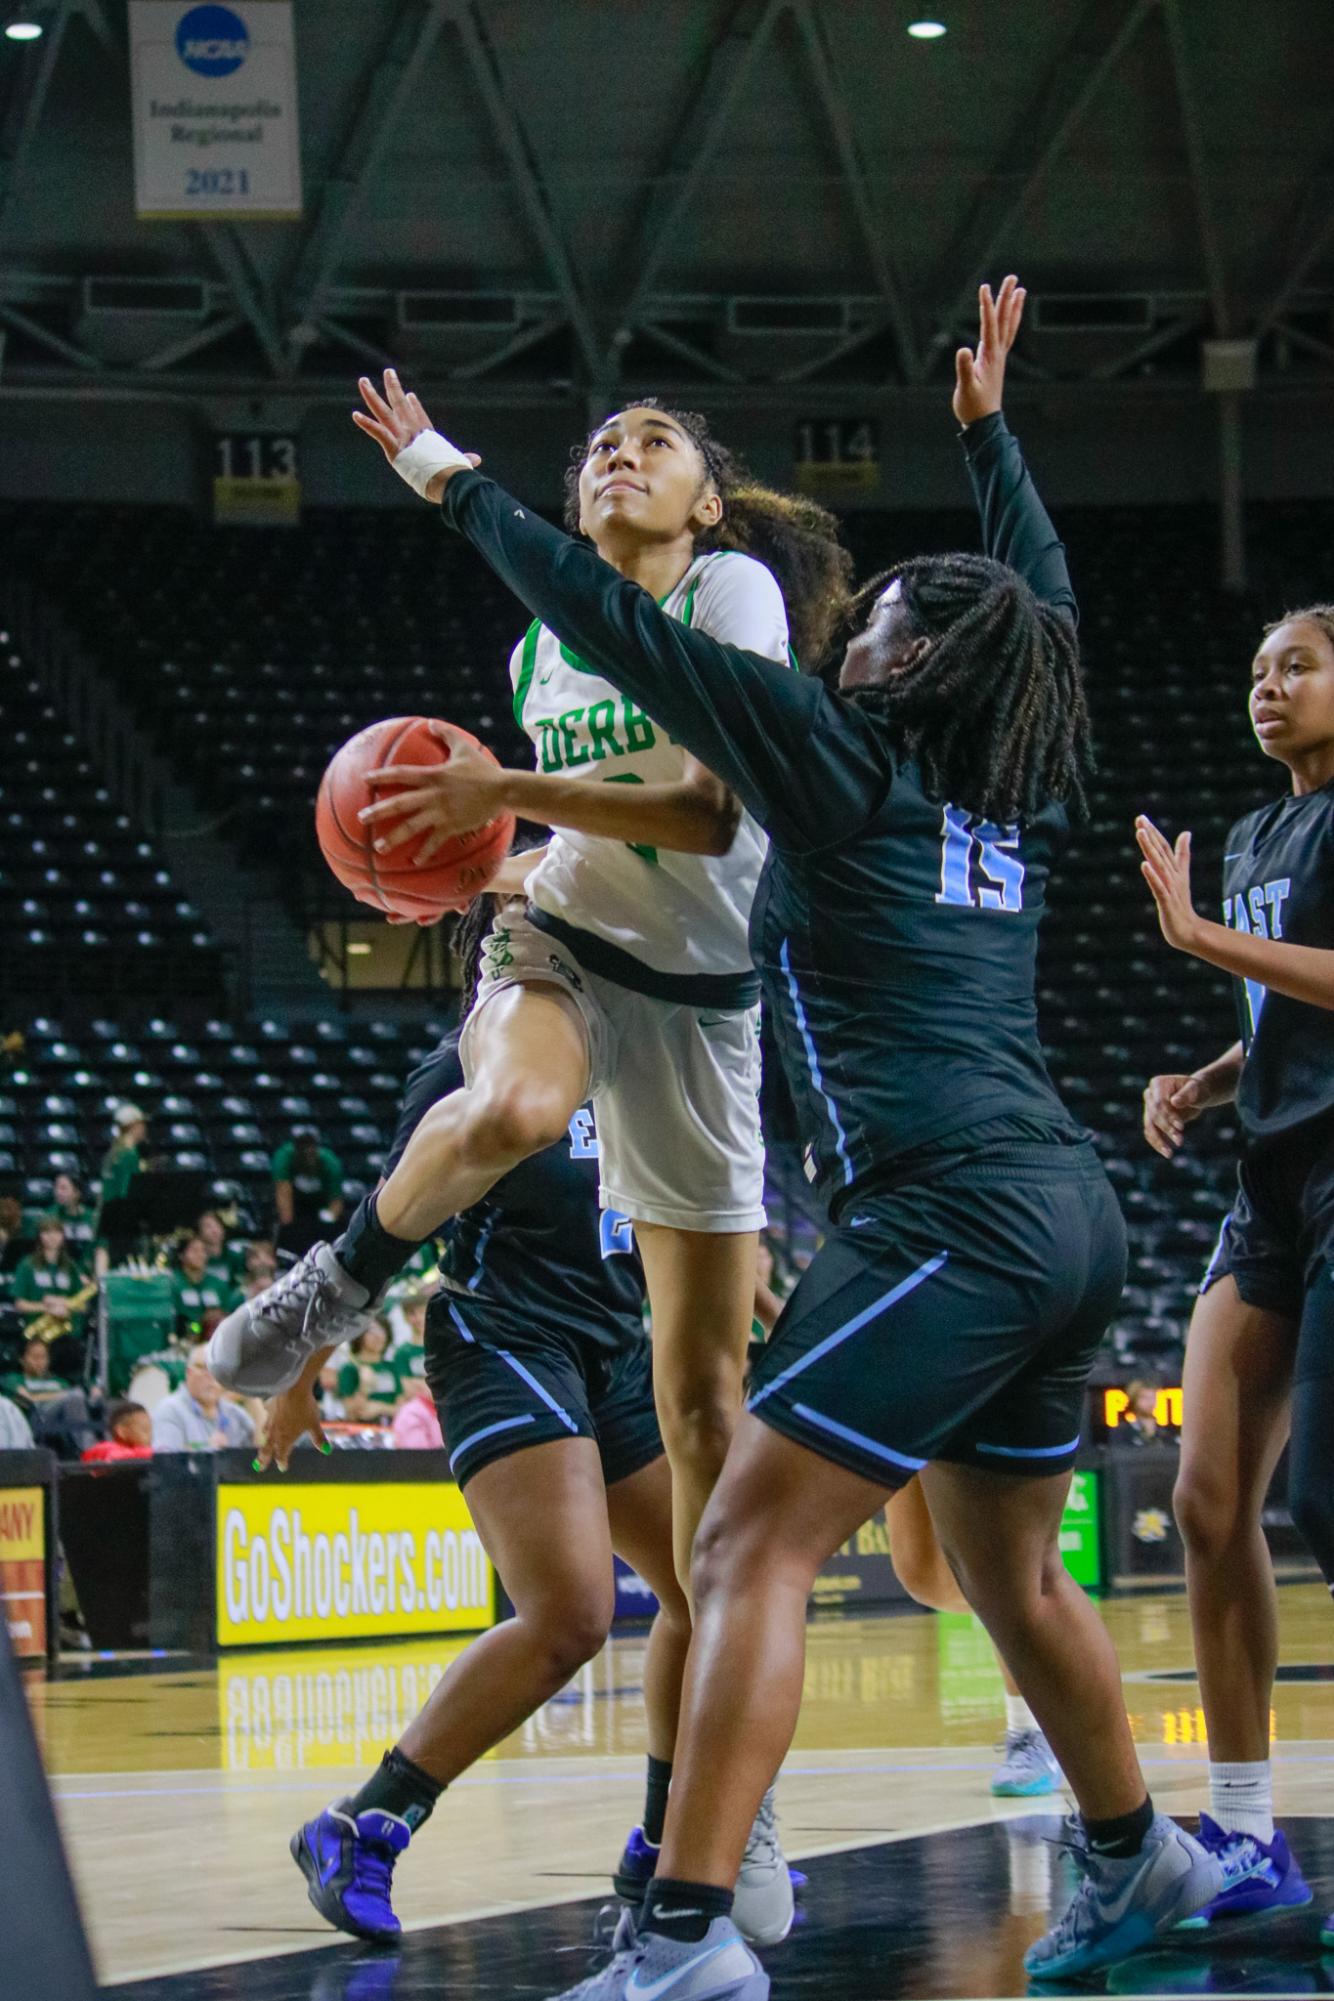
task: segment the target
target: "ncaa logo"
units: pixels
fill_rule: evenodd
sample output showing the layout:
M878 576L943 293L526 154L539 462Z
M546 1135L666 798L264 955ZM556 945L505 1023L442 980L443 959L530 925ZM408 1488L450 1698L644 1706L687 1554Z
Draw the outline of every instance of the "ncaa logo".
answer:
M212 78L228 76L240 68L248 56L249 36L245 22L230 8L216 4L203 4L190 9L179 21L176 33L176 48L181 61L196 74Z

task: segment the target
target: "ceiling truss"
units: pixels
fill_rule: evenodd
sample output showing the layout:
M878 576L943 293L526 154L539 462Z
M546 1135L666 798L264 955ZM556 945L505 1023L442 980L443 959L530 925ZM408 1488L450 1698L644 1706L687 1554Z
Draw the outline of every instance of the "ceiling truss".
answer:
M830 27L835 0L719 0L714 36L696 59L668 150L646 178L613 265L630 276L596 305L563 236L542 168L480 0L396 0L358 92L350 119L280 274L266 279L251 256L244 228L223 219L191 226L209 299L204 320L163 334L130 362L101 357L78 318L82 273L28 272L3 262L3 250L64 48L73 32L118 46L102 0L55 0L40 55L17 77L0 109L0 322L24 342L25 362L0 378L0 394L81 383L85 394L223 392L322 398L330 348L377 368L391 361L399 301L391 291L340 284L340 268L354 224L390 153L398 125L447 37L462 53L472 97L505 168L511 201L535 255L536 286L515 297L513 321L487 346L441 358L436 375L480 392L502 372L506 397L551 387L551 343L563 339L570 358L566 387L592 401L615 394L638 342L680 366L682 380L716 392L779 391L786 397L922 388L941 377L954 346L972 331L977 283L999 276L1028 211L1058 168L1136 38L1160 21L1189 178L1202 284L1199 299L1164 298L1140 325L1075 367L1053 365L1037 340L1013 357L1015 375L1034 383L1076 375L1133 388L1143 368L1198 338L1270 338L1261 355L1262 375L1298 354L1321 373L1334 373L1334 327L1294 321L1328 302L1313 280L1334 239L1334 206L1325 199L1334 158L1325 160L1279 240L1289 244L1289 262L1249 304L1237 271L1229 271L1200 112L1200 91L1183 0L1088 0L939 261L928 298L911 297L890 251L891 236L838 68ZM737 301L726 294L681 296L666 283L672 255L765 54L783 32L824 135L860 257L859 290L848 298L841 330L800 343L755 334L746 345L753 367L710 345L700 325L730 326ZM207 350L225 342L228 359L208 373ZM250 369L235 359L242 334L254 353Z

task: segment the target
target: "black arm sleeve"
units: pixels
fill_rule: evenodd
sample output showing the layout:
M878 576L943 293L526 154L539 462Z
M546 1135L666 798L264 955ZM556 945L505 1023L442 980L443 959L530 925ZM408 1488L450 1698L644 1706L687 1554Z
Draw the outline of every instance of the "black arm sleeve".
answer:
M893 778L889 749L873 724L819 682L754 654L725 645L665 614L642 587L622 577L594 552L546 523L483 475L470 470L453 475L444 495L444 519L468 539L507 585L558 638L637 704L734 791L777 844L801 850L824 846L865 821L881 802Z
M999 412L966 427L960 437L981 521L985 553L1013 569L1026 580L1036 595L1051 604L1073 622L1077 622L1078 609L1066 563L1064 549L1027 468L1018 443Z

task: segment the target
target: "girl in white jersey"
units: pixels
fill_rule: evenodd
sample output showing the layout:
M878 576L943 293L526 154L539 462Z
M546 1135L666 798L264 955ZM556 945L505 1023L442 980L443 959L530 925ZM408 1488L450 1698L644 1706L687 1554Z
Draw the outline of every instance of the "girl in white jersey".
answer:
M485 977L461 1047L468 1087L441 1101L423 1120L398 1166L333 1249L320 1245L291 1274L225 1321L212 1345L222 1381L268 1395L290 1388L315 1353L356 1324L416 1245L522 1159L552 1143L587 1096L595 1099L602 1152L602 1203L635 1223L653 1312L656 1398L672 1471L676 1551L683 1578L696 1523L721 1465L740 1404L764 1192L759 1123L758 991L746 931L765 846L758 829L720 785L645 714L534 624L510 660L516 715L536 747L536 771L504 772L472 755L453 733L447 766L395 771L395 785L413 784L365 815L387 847L430 826L441 837L507 809L559 829L536 867L527 855L528 916L497 927L486 946ZM771 659L817 661L845 604L851 565L828 514L811 503L756 487L695 417L644 401L607 419L577 455L568 487L572 519L604 558L685 622ZM383 399L363 380L369 415L355 417L394 462L426 421L390 375ZM300 1384L272 1421L301 1429L306 1401Z

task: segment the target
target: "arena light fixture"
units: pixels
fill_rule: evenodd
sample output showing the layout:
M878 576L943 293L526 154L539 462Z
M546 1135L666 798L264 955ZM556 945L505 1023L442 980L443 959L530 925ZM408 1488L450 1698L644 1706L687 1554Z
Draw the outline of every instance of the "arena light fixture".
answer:
M939 39L947 33L946 25L936 20L919 20L909 24L907 30L908 35L915 39L926 41Z
M26 42L33 41L41 37L44 31L43 24L23 13L12 18L5 24L4 33L7 39L17 42Z

